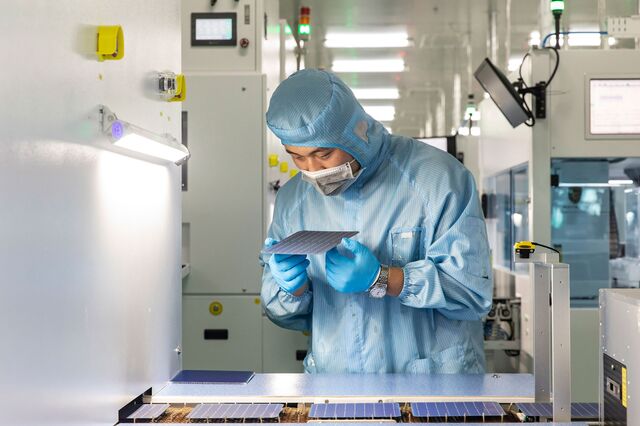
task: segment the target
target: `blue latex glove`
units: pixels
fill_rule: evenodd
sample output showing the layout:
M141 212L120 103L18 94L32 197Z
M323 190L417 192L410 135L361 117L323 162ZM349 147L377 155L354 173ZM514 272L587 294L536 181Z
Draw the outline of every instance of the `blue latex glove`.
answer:
M273 254L269 260L270 271L277 284L288 293L293 294L307 282L308 277L306 268L309 266L310 262L305 255ZM266 247L270 247L278 243L269 237L265 242Z
M330 285L339 292L348 293L357 293L367 291L376 278L380 269L380 263L370 250L365 246L354 240L346 238L342 238L342 245L347 251L347 256L341 255L336 247L326 253L326 273L327 279Z

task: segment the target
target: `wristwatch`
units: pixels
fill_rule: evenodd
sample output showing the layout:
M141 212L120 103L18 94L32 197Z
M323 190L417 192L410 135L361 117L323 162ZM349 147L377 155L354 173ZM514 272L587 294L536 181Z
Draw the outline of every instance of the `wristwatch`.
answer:
M369 287L368 292L370 297L375 298L382 298L386 295L387 291L389 271L389 267L385 265L381 265L380 270L376 279L373 284Z

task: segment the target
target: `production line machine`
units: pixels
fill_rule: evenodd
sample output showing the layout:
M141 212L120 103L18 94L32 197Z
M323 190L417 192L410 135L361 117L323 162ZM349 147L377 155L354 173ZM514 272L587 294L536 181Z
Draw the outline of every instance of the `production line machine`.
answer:
M249 372L184 371L160 389L143 395L120 411L120 422L197 423L225 422L264 423L275 422L296 424L315 423L385 423L389 422L435 424L515 424L554 421L558 424L586 425L597 423L635 426L640 425L640 407L633 405L633 397L638 391L637 354L640 350L640 289L603 289L600 294L601 346L600 402L571 404L570 372L569 305L569 266L560 262L557 252L535 243L521 241L515 248L516 262L532 263L535 275L536 301L546 299L552 303L538 303L536 323L536 367L533 374L434 375L396 374L257 374Z

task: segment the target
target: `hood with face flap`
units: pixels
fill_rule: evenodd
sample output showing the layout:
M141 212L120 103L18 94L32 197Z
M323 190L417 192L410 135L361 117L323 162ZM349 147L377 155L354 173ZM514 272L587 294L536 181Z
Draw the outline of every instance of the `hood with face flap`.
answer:
M372 175L381 163L388 148L389 135L382 124L367 115L347 85L334 74L324 70L306 69L294 73L279 85L272 96L266 118L268 126L284 145L312 147L338 148L352 155L364 169L359 181L364 182L368 176Z

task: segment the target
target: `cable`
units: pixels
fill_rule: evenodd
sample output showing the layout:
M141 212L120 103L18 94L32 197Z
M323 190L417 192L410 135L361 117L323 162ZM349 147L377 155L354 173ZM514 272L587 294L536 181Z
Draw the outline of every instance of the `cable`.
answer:
M546 87L548 87L554 78L559 67L560 60L560 56L557 48L548 48L551 49L555 53L556 57L556 61L554 69L551 75L546 83Z
M530 52L527 52L522 59L522 60L519 66L518 72L520 80L523 82L523 86L526 88L528 87L522 76L522 68L526 59L530 56Z
M534 245L540 246L546 248L555 252L559 254L561 254L558 250L554 248L540 243L534 242L532 241L531 243Z

